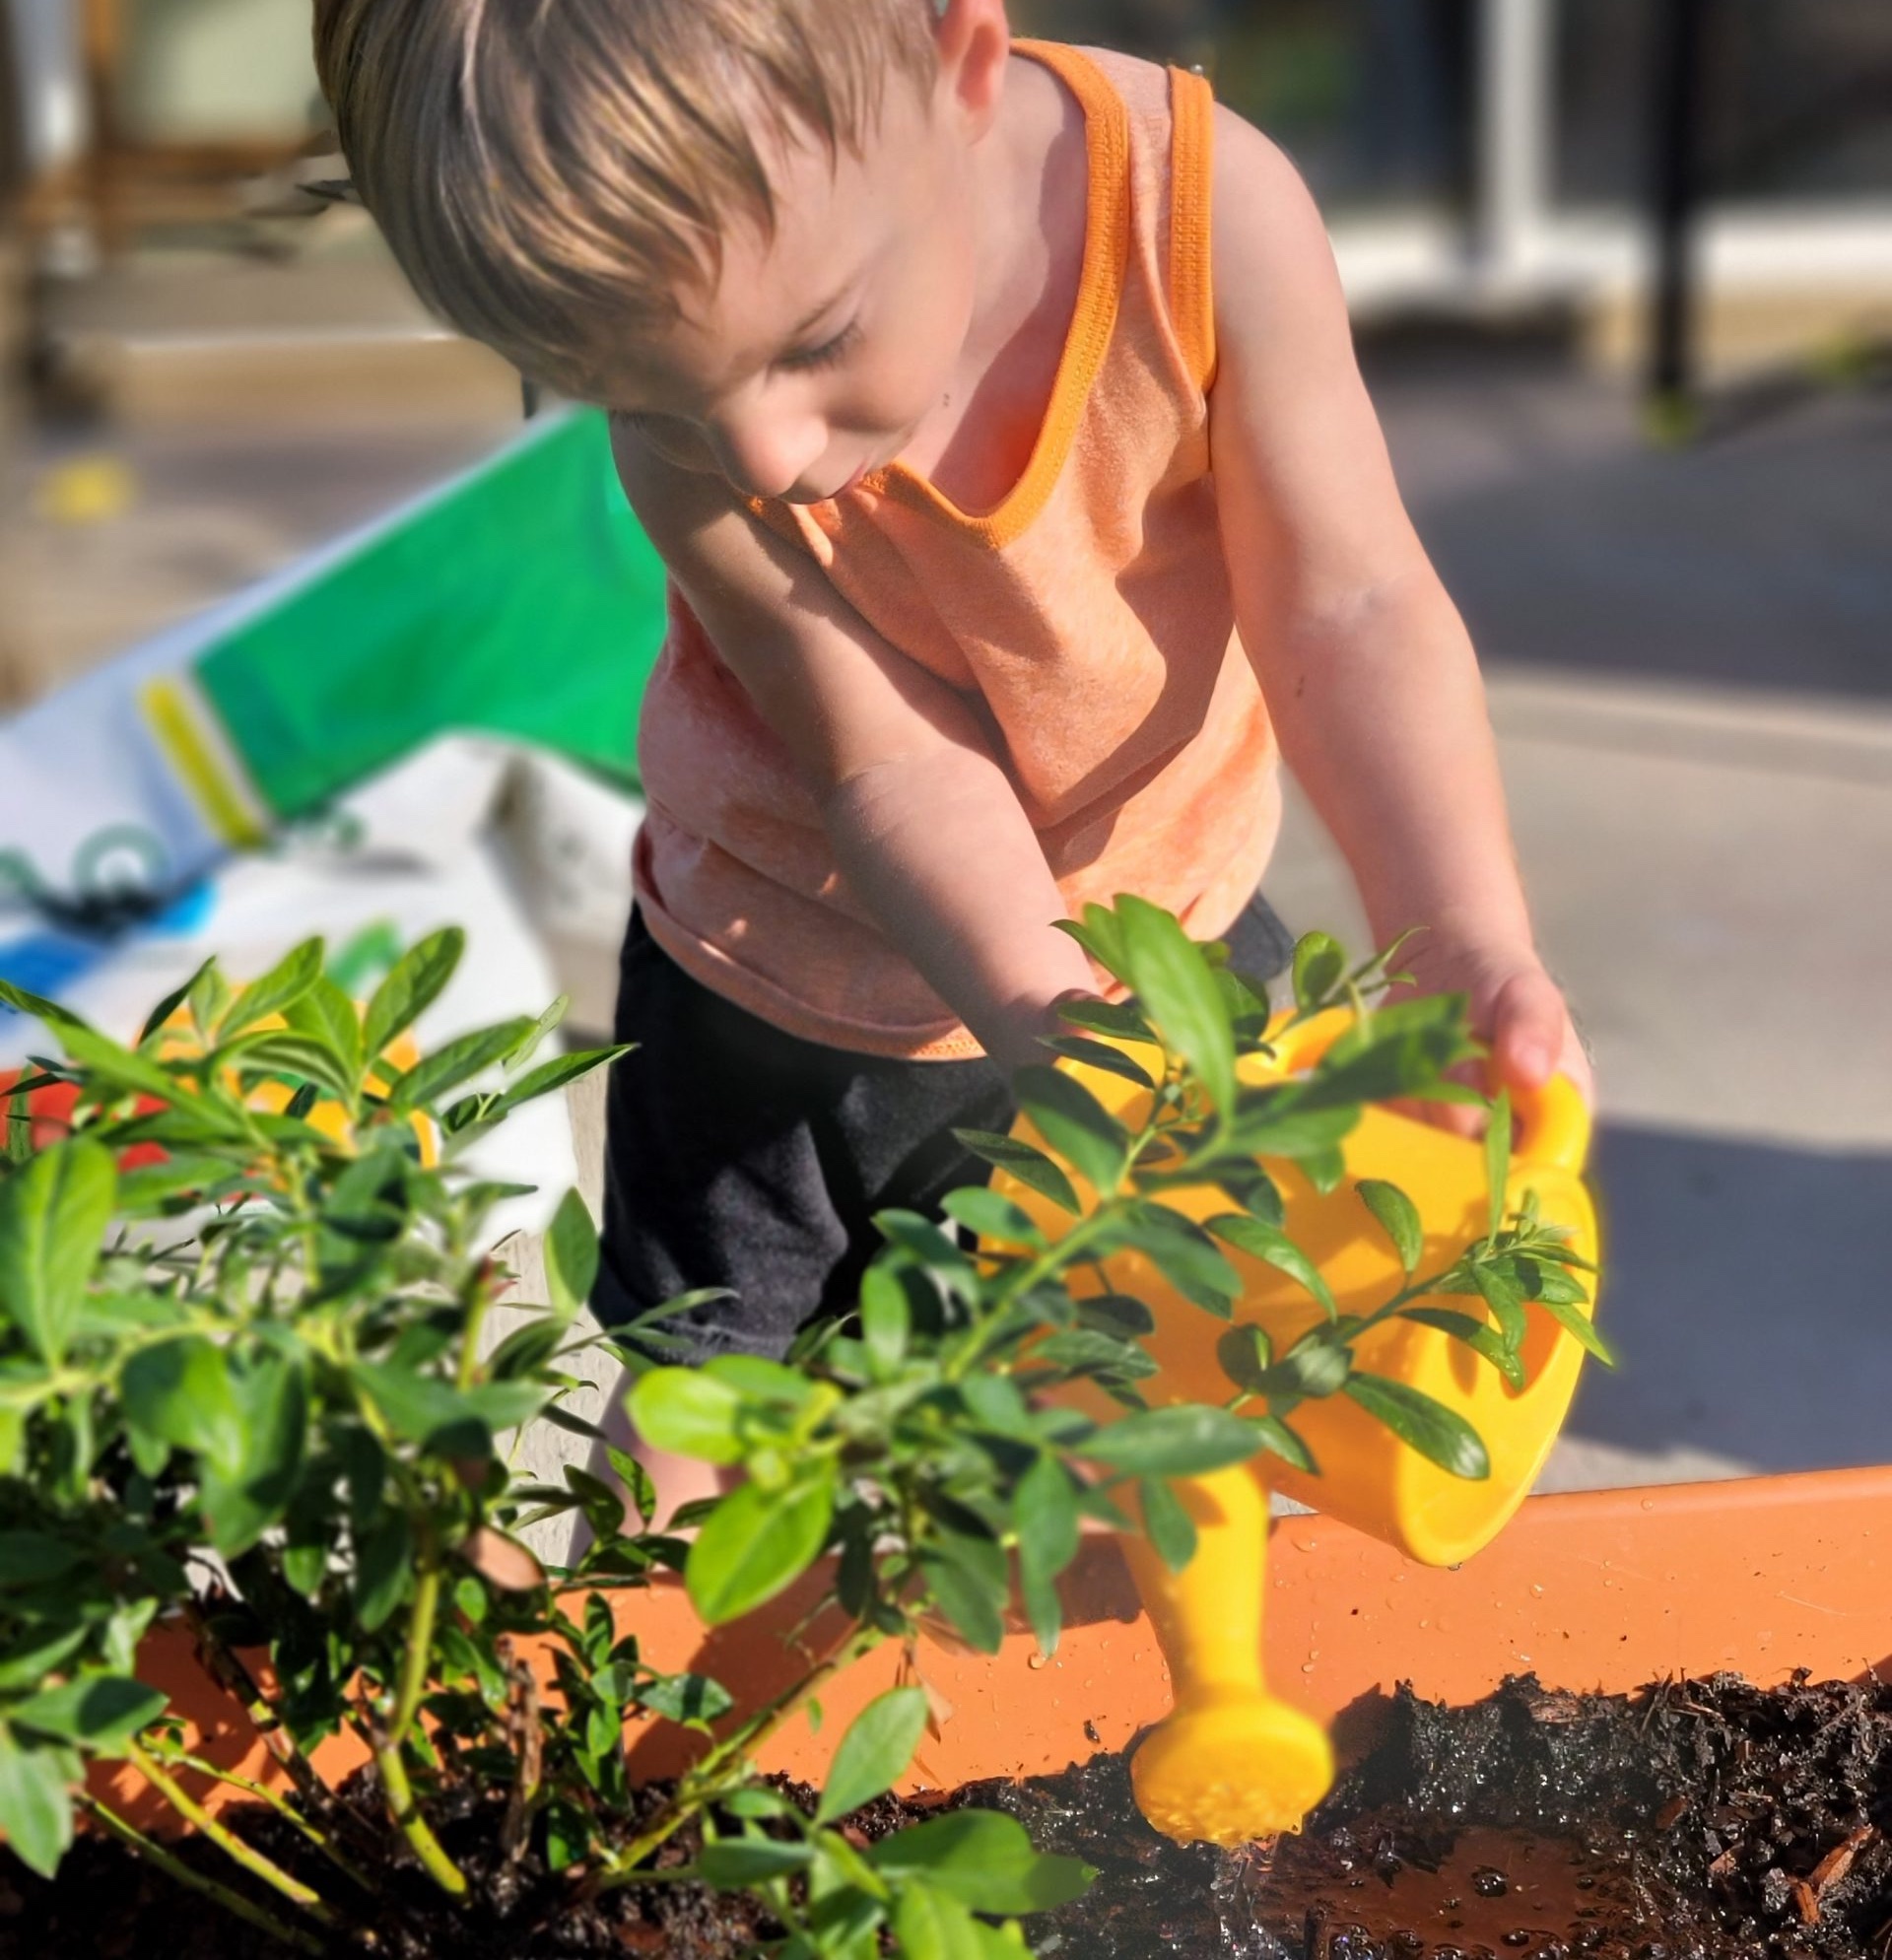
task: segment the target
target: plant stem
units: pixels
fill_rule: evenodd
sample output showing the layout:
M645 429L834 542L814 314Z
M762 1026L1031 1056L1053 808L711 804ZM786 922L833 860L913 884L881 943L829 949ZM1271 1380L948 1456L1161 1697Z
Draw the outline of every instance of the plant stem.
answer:
M280 1868L271 1859L236 1836L193 1799L136 1740L126 1743L126 1758L176 1812L246 1870L325 1926L339 1928L341 1922L320 1895Z
M91 1816L147 1861L183 1886L208 1896L230 1913L297 1951L318 1956L325 1951L323 1944L300 1929L292 1927L247 1899L188 1865L127 1822L99 1799L86 1794L80 1799Z
M333 1806L333 1796L285 1726L274 1705L269 1701L245 1662L212 1630L199 1604L193 1600L184 1607L184 1616L201 1655L219 1684L237 1699L271 1754L288 1775L301 1795L314 1807L325 1811Z
M610 1866L596 1873L584 1888L586 1897L642 1880L645 1875L636 1868L696 1815L709 1806L737 1780L724 1774L731 1762L740 1764L792 1711L828 1679L880 1645L885 1637L875 1630L863 1629L795 1684L780 1693L713 1748L682 1778L673 1798L644 1832L613 1857Z
M353 1882L370 1892L379 1891L377 1884L345 1857L322 1831L308 1820L277 1791L186 1751L166 1748L162 1758L168 1765L192 1770L237 1789L274 1809Z
M439 1566L430 1556L417 1573L414 1595L408 1618L405 1646L396 1699L387 1729L387 1746L397 1751L412 1725L425 1692L442 1577Z
M373 1756L380 1774L390 1816L424 1868L440 1888L454 1898L463 1898L468 1890L467 1880L445 1852L419 1809L398 1745L382 1742L377 1743Z

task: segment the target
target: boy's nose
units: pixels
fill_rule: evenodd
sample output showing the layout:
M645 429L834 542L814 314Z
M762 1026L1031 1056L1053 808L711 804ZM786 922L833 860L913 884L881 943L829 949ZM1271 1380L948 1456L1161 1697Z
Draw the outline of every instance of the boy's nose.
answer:
M726 427L711 432L711 440L719 467L732 482L748 495L763 499L778 498L790 491L825 452L829 439L825 425L818 417L791 420L751 421L739 427Z

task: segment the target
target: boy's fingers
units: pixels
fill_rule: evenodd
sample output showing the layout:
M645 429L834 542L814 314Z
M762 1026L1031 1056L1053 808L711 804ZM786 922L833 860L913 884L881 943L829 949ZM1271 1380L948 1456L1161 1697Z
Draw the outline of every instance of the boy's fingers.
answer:
M1501 1083L1509 1088L1535 1089L1548 1081L1565 1053L1568 1016L1560 991L1541 970L1513 976L1501 988L1492 1005L1490 1041L1495 1071Z

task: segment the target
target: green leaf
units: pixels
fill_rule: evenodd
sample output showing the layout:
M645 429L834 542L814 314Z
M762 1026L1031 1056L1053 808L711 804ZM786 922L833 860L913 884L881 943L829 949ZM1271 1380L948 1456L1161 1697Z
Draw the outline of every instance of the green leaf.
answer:
M1152 1032L1132 1001L1107 1001L1102 999L1080 998L1057 1003L1055 1010L1060 1020L1068 1025L1098 1034L1149 1045L1155 1044Z
M1356 1372L1347 1380L1343 1391L1411 1448L1453 1475L1471 1481L1483 1480L1490 1475L1489 1455L1481 1439L1461 1415L1410 1385L1385 1377Z
M231 1385L225 1349L201 1335L187 1335L135 1350L123 1365L119 1386L128 1419L139 1430L163 1443L198 1453L218 1472L234 1476L241 1459L244 1442L242 1418Z
M114 1207L116 1173L112 1155L101 1145L86 1137L74 1137L35 1154L24 1168L0 1182L0 1324L11 1319L37 1357L52 1367L61 1364Z
M228 1472L214 1468L204 1476L202 1496L215 1549L228 1559L249 1549L284 1514L300 1483L307 1439L308 1391L306 1373L298 1356L261 1352L229 1369L229 1381L238 1413L240 1445L237 1462Z
M68 1056L80 1065L94 1084L150 1097L166 1105L177 1103L185 1092L173 1075L152 1058L132 1051L83 1024L62 1022L57 1032Z
M1281 1229L1248 1213L1227 1213L1208 1220L1206 1230L1224 1242L1279 1270L1313 1296L1331 1319L1338 1314L1329 1286L1306 1253Z
M1521 1346L1527 1325L1522 1292L1502 1273L1483 1263L1473 1263L1470 1268L1470 1276L1476 1290L1490 1309L1506 1345L1515 1351Z
M1272 1415L1264 1415L1253 1419L1258 1438L1262 1449L1307 1475L1318 1475L1318 1466L1304 1441L1281 1419Z
M10 1709L7 1716L15 1725L93 1749L108 1751L155 1721L169 1703L165 1693L126 1676L95 1672L41 1691Z
M739 1429L744 1397L731 1386L694 1369L659 1368L649 1371L635 1384L626 1402L638 1434L658 1450L711 1463L728 1464L741 1460L745 1447Z
M118 1181L114 1211L120 1217L142 1217L172 1201L201 1195L241 1174L225 1158L198 1154L169 1157L122 1174Z
M460 1036L428 1055L390 1085L386 1099L395 1111L432 1107L446 1093L504 1060L533 1029L532 1018L521 1016Z
M356 1614L364 1631L374 1632L390 1618L406 1594L413 1568L412 1539L408 1520L402 1512L385 1511L358 1542L355 1578Z
M141 1049L161 1036L174 1013L178 1010L215 963L214 956L202 963L188 979L162 998L145 1018L138 1039L138 1046Z
M442 992L464 952L465 934L459 927L449 926L429 935L406 953L386 976L370 1001L364 1021L364 1051L370 1058L378 1057L393 1038L405 1030Z
M527 1071L501 1094L490 1113L493 1117L501 1116L525 1104L562 1089L632 1051L633 1045L616 1045L600 1048L580 1050L553 1057Z
M1562 1299L1545 1296L1536 1302L1591 1355L1605 1366L1616 1368L1618 1363L1613 1351L1581 1308Z
M911 1881L900 1890L894 1906L894 1927L903 1960L1029 1960L1029 1952L1014 1930L1009 1934L979 1922L958 1899L923 1882Z
M687 1672L659 1677L641 1683L633 1690L632 1701L666 1719L678 1723L711 1723L734 1707L734 1699L720 1683L705 1675Z
M866 1853L870 1863L887 1878L899 1881L918 1878L975 1911L994 1914L1033 1913L1052 1910L1083 1894L1096 1874L1076 1859L1038 1854L1020 1822L995 1811L968 1807L928 1819L878 1841Z
M1033 1063L1015 1072L1014 1089L1021 1107L1049 1146L1082 1175L1102 1196L1115 1190L1122 1175L1129 1147L1129 1134L1087 1088L1069 1073Z
M942 1202L942 1209L959 1223L968 1227L981 1240L1043 1249L1047 1243L1043 1232L1020 1206L987 1187L970 1186L949 1192Z
M31 1587L61 1578L86 1561L86 1555L76 1547L45 1533L17 1529L0 1531L0 1590Z
M704 1622L717 1626L753 1610L791 1585L822 1553L833 1513L834 1487L824 1463L816 1473L778 1493L748 1482L716 1503L690 1549L685 1566L686 1588Z
M1313 1010L1325 1000L1345 974L1347 964L1344 949L1327 933L1314 930L1297 940L1293 955L1292 981L1296 1005L1304 1012Z
M1505 1221L1507 1187L1510 1171L1512 1142L1512 1112L1509 1091L1500 1094L1493 1104L1485 1137L1485 1159L1488 1193L1488 1235L1496 1239Z
M1054 1455L1041 1453L1019 1480L1013 1492L1013 1514L1021 1564L1049 1581L1068 1567L1079 1547L1079 1514L1070 1476Z
M1346 1383L1352 1366L1350 1351L1345 1340L1334 1338L1327 1328L1318 1327L1296 1341L1281 1358L1276 1372L1291 1392L1318 1399L1336 1392Z
M1368 1209L1391 1242L1405 1271L1409 1275L1415 1271L1423 1252L1423 1227L1417 1208L1407 1194L1395 1184L1383 1180L1366 1179L1358 1182L1355 1188Z
M1098 965L1127 984L1127 965L1120 920L1117 913L1099 904L1091 903L1085 906L1082 920L1055 920L1056 927L1079 944ZM1066 1006L1081 1006L1082 1002L1060 1003L1059 1012L1063 1014Z
M1190 1302L1224 1319L1230 1317L1233 1303L1243 1292L1239 1273L1201 1227L1175 1210L1150 1200L1129 1206L1125 1217L1131 1229L1130 1244L1152 1260L1170 1283Z
M372 1400L396 1435L437 1453L456 1456L482 1456L490 1452L495 1431L515 1427L543 1409L548 1386L530 1381L487 1382L463 1390L450 1382L390 1363L356 1362L349 1373Z
M919 1687L897 1687L876 1696L850 1724L838 1744L815 1815L816 1824L831 1823L864 1805L890 1789L908 1766L927 1723L927 1701Z
M1258 1449L1253 1423L1228 1411L1208 1406L1184 1404L1130 1413L1105 1426L1077 1448L1080 1454L1136 1476L1193 1476L1248 1460Z
M969 1300L978 1298L979 1282L976 1268L963 1249L930 1220L906 1209L887 1209L874 1214L871 1222L888 1242L904 1250L945 1286Z
M951 1132L959 1143L982 1161L1003 1172L1075 1216L1082 1208L1064 1171L1047 1154L1023 1140L1006 1135L970 1128L956 1128Z
M284 1014L292 1030L326 1048L351 1091L360 1078L364 1060L362 1019L352 999L333 980L319 974L307 991L289 1005Z
M553 1305L563 1318L572 1318L588 1300L599 1266L599 1236L580 1194L575 1189L568 1191L557 1209L544 1240L545 1264Z
M722 1890L739 1890L805 1870L814 1854L809 1844L755 1836L722 1841L704 1847L696 1866L708 1883Z
M321 976L324 954L323 941L316 937L303 942L282 959L277 966L238 992L217 1031L220 1045L270 1016L282 1014L310 990Z
M1138 1485L1144 1531L1154 1549L1172 1573L1183 1570L1194 1556L1197 1545L1197 1530L1186 1510L1170 1485L1158 1478L1146 1477Z
M862 1279L859 1306L862 1337L869 1355L881 1369L890 1371L898 1367L905 1355L912 1329L912 1314L903 1279L887 1264L877 1262L869 1266Z
M1245 1109L1237 1123L1234 1140L1241 1149L1253 1156L1280 1157L1303 1163L1336 1152L1338 1144L1358 1124L1359 1111L1353 1107L1299 1109L1294 1106L1294 1089L1263 1091L1254 1104Z
M1129 980L1141 1007L1160 1032L1168 1048L1188 1064L1216 1110L1232 1112L1236 1101L1235 1046L1230 1014L1210 964L1171 913L1132 895L1120 895L1116 902Z
M1229 1381L1237 1387L1250 1394L1267 1393L1269 1386L1268 1374L1272 1364L1272 1344L1264 1328L1257 1323L1249 1322L1228 1327L1218 1338L1216 1350L1218 1361Z
M58 1754L43 1748L29 1748L0 1726L0 1827L12 1852L32 1870L50 1880L73 1838L72 1799Z
M29 1018L44 1021L48 1026L62 1031L80 1023L75 1015L55 1001L0 979L0 1002Z
M1119 1077L1147 1090L1153 1090L1156 1085L1148 1070L1118 1048L1083 1037L1073 1036L1041 1037L1043 1045L1063 1058Z
M1004 1632L1001 1607L1006 1586L1002 1572L995 1581L943 1550L922 1552L919 1562L925 1584L936 1607L976 1651L996 1655L1002 1644Z
M1155 1330L1156 1318L1146 1302L1120 1294L1100 1294L1081 1297L1074 1301L1080 1324L1122 1339L1136 1339Z
M1511 1388L1520 1390L1524 1385L1524 1371L1519 1354L1486 1322L1455 1311L1424 1307L1401 1309L1400 1318L1435 1329L1461 1342L1495 1367Z
M216 1050L217 1062L233 1064L245 1074L290 1075L320 1087L345 1104L353 1103L356 1084L325 1040L293 1032L263 1031L242 1036Z

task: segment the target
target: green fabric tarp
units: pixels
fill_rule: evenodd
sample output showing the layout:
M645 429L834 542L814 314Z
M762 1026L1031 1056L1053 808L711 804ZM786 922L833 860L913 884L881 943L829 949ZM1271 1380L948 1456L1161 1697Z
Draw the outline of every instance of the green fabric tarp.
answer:
M194 678L261 798L278 817L295 817L447 729L485 730L535 741L633 784L637 709L663 636L664 571L626 504L611 468L605 418L588 410L554 416L494 458L320 560L286 592L215 639L195 663Z

